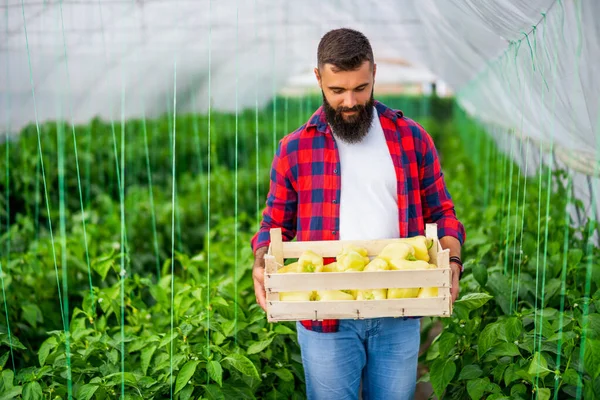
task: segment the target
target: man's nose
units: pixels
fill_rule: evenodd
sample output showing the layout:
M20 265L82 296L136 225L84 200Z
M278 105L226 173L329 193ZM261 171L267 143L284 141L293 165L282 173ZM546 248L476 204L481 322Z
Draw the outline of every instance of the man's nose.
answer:
M354 95L353 91L347 91L344 98L344 102L343 106L346 108L353 108L357 103L355 93Z

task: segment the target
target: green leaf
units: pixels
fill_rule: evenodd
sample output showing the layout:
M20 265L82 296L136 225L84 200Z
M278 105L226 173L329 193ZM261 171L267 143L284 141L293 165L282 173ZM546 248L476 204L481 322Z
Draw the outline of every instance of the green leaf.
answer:
M0 342L5 345L14 349L26 350L26 347L22 344L18 338L18 337L13 334L10 337L6 334L0 334L1 336Z
M42 389L39 383L34 381L27 384L23 387L23 400L42 400L43 396Z
M481 287L485 287L487 283L488 277L488 270L486 266L481 263L477 263L473 268L473 275L475 279L479 284Z
M92 262L92 269L97 272L100 276L102 281L104 281L109 270L114 266L115 261L115 257L112 253L105 257L99 259Z
M182 368L177 375L176 383L175 394L182 390L187 384L191 378L194 374L199 363L199 361L193 360L187 362Z
M524 384L520 383L511 387L511 396L513 397L517 397L518 394L521 394L526 395L527 393L527 388Z
M548 368L547 361L540 352L536 352L533 358L528 370L528 374L532 376L539 374L539 376L544 377L551 372Z
M0 400L6 400L13 399L22 394L23 387L22 386L18 386L16 387L12 387L8 390L4 392L0 396Z
M470 311L477 309L481 307L489 301L493 297L486 293L471 293L455 301L455 305L458 305L465 308Z
M480 378L468 381L467 384L467 391L472 400L478 400L482 398L487 389L491 379L487 378Z
M194 390L194 386L192 386L190 385L181 390L181 391L179 394L179 400L189 400L192 396Z
M447 357L451 355L451 350L456 344L458 340L457 335L449 331L445 331L441 333L441 334L438 340L439 346L439 350L441 357Z
M576 370L569 368L563 375L562 377L565 383L569 385L578 386L584 385L581 379L581 378Z
M584 363L585 368L588 373L593 379L600 375L600 340L597 340L586 338L584 344L585 344Z
M507 319L504 323L504 337L508 343L512 343L519 338L523 330L523 326L522 321L516 317L512 317Z
M280 368L274 372L279 378L287 382L290 382L294 380L294 376L293 375L288 369Z
M3 371L2 372L2 379L4 387L4 389L12 388L14 385L14 372L11 370L5 370Z
M511 283L508 278L499 272L493 272L489 277L486 287L492 294L497 305L501 307L502 311L507 315L510 315L510 303Z
M593 385L593 390L596 396L596 398L600 398L600 376L594 379L593 382L592 387Z
M47 358L51 351L52 350L57 347L58 344L55 336L51 336L42 343L38 352L38 357L40 365L40 366L44 366Z
M470 380L475 379L480 377L483 373L482 369L476 364L471 364L473 365L468 365L463 368L460 373L459 376L458 380Z
M481 333L479 337L478 344L478 355L480 359L489 349L493 347L498 338L498 334L501 327L500 323L493 323L486 326Z
M116 349L112 349L112 350L106 353L107 359L114 365L116 365L117 364L119 360L119 356L117 351Z
M498 345L494 346L491 352L491 354L497 357L510 356L510 357L519 356L521 355L518 348L515 344L511 343L501 343Z
M152 358L158 346L154 345L149 347L142 349L141 354L141 367L144 375L146 375Z
M571 248L568 252L568 257L569 267L573 267L577 266L580 262L583 256L583 252L581 249L575 248Z
M8 359L8 358L11 352L7 351L0 357L0 370L4 368Z
M291 329L284 325L277 325L274 330L276 334L277 333L280 334L284 334L295 335L296 333L295 331Z
M495 382L501 382L504 372L508 366L508 364L504 363L498 363L498 364L493 370L493 377Z
M541 388L537 390L537 396L536 400L549 400L551 397L551 392L549 388Z
M223 370L221 364L217 361L213 360L208 362L207 369L210 378L218 383L221 388L222 386L222 382Z
M452 360L441 358L439 358L432 364L430 372L430 380L435 393L439 397L437 398L442 398L442 395L448 385L452 380L455 374L456 370L456 366Z
M219 387L215 385L205 385L201 386L203 387L205 391L204 395L207 399L212 400L225 400L225 398Z
M93 396L99 387L99 385L93 384L86 384L82 386L81 386L78 391L76 396L77 400L90 400Z
M271 338L258 342L252 343L249 347L246 354L250 355L258 353L262 351L267 347L270 345L274 338L275 337L271 337Z
M512 382L516 381L519 377L517 373L517 371L519 368L516 364L512 364L507 367L507 368L504 373L504 380L505 386L509 386Z
M260 379L255 365L248 358L244 356L239 354L234 353L224 359L224 361L227 361L232 367L236 369L243 374L257 379Z
M550 279L546 284L544 290L544 296L545 294L544 302L543 306L546 306L551 299L558 293L561 287L562 283L562 281L558 279L554 278L555 279Z
M591 339L600 339L600 314L596 313L588 314L588 318L586 326L583 327L586 336Z
M38 318L41 322L43 320L41 311L37 305L33 304L28 304L21 307L23 312L22 316L32 327L37 328Z

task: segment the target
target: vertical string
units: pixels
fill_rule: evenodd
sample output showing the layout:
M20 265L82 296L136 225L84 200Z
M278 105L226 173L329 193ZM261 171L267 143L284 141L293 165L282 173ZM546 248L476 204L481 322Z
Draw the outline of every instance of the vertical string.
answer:
M171 303L170 328L171 332L170 347L170 390L171 400L173 397L173 366L174 344L174 293L175 291L174 286L175 272L174 268L175 260L175 225L176 203L176 101L177 85L176 81L177 73L177 60L175 57L174 64L174 78L173 103L172 152L172 196L171 235Z
M144 143L146 167L146 173L148 178L149 192L149 198L151 210L151 219L153 231L153 245L155 254L157 283L161 278L160 259L158 243L158 237L153 192L152 171L150 161L149 147L147 133L147 128L145 112L145 107L142 107L142 127L144 139Z
M255 155L256 191L256 230L258 231L260 224L260 176L260 169L259 165L260 163L259 156L260 152L259 145L259 133L258 100L258 68L255 68L255 138ZM258 47L257 22L256 24L257 16L257 0L254 0L254 41Z
M208 0L209 4L209 11L208 18L209 22L208 27L209 32L208 33L208 123L207 137L208 143L207 150L208 154L207 195L207 229L206 233L207 261L207 290L206 307L207 317L206 340L206 356L209 360L211 356L210 341L210 291L211 285L210 280L211 258L210 214L211 212L211 131L211 110L212 106L211 91L211 51L212 29L211 25L212 17L212 0ZM207 384L210 384L210 377L207 373Z
M239 162L238 155L239 107L239 95L238 91L239 81L239 58L238 53L239 19L239 2L236 0L236 29L235 52L235 69L236 73L235 86L235 164L234 203L234 285L234 341L237 347L238 341L238 258L238 160Z
M116 139L115 142L115 160L117 163L117 170L119 179L120 205L120 215L121 247L120 262L121 266L120 273L120 297L121 305L120 309L121 325L121 341L120 345L121 355L121 397L125 398L125 381L124 377L125 369L125 285L127 272L125 263L127 251L126 245L127 241L126 236L125 209L125 78L122 65L121 63L121 135L120 142L121 146L120 153L120 173L118 162L119 158L116 152Z
M556 364L558 369L561 365L561 361L563 338L564 309L566 293L566 283L569 245L569 235L570 219L569 210L572 200L572 181L571 174L568 175L567 190L567 199L565 209L564 231L563 254L563 259L561 275L560 303L559 320L559 330L558 335ZM554 386L554 400L558 400L559 380L557 379Z
M5 138L5 148L6 170L5 184L6 214L6 266L10 265L10 245L11 241L10 230L10 147L10 140L9 133L11 129L10 118L11 113L10 106L10 90L6 90L5 94L7 107L7 116ZM2 257L0 257L0 282L2 286L2 291L7 328L7 332L11 357L12 369L16 370L15 364L11 330L4 278L5 276L2 265ZM5 33L8 42L8 27L9 21L8 4L8 0L6 0L5 17ZM10 82L9 56L7 52L6 59L6 83ZM37 191L36 196L37 199Z

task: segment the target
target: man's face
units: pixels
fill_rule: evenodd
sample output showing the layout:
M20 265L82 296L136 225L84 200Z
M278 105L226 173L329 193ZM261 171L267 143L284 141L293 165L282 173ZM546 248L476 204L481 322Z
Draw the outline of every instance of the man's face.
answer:
M376 66L367 61L357 70L349 71L340 71L330 64L326 64L319 70L315 68L315 74L323 93L323 105L327 120L337 136L349 143L356 143L361 141L368 132L371 124L373 113L373 93L374 79Z

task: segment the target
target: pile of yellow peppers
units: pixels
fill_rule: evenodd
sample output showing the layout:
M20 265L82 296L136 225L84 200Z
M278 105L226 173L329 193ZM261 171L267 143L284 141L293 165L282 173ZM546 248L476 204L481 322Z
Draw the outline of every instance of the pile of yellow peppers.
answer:
M429 250L434 242L424 236L411 237L413 238L402 239L387 245L375 258L371 259L367 256L367 249L353 246L345 246L337 256L335 262L324 265L323 257L310 250L303 252L297 262L292 263L282 267L276 272L281 273L314 273L401 270L437 268L434 264L430 264ZM437 297L438 293L437 286L428 288L397 288L362 290L330 290L287 292L280 293L280 301L317 301L340 300L373 300L426 297Z

